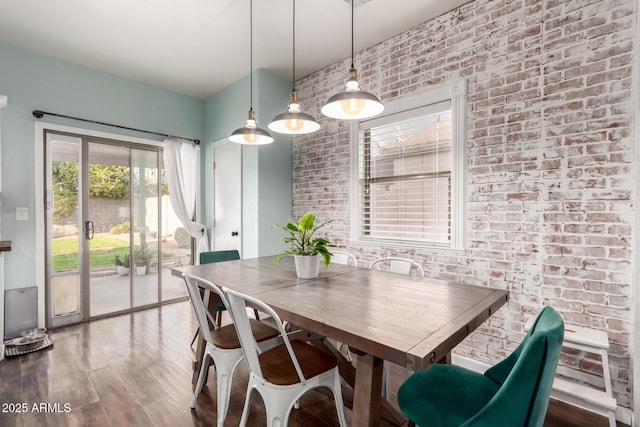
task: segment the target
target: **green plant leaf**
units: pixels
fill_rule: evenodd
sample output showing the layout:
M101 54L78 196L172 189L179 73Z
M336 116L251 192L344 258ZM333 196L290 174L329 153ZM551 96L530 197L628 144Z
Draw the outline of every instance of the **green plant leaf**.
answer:
M317 250L318 254L322 256L323 258L323 262L325 267L328 267L330 264L331 253L325 248L327 247L321 246L323 247L318 247Z
M315 219L315 215L314 215L310 212L308 212L301 218L299 224L299 228L303 230L313 230L313 227Z
M286 231L291 232L299 232L299 228L298 227L295 223L291 222L289 222L285 227L281 227L284 228Z
M276 264L285 256L291 256L296 254L291 251L285 251L276 255L273 260L274 264Z
M319 225L314 227L316 217L312 212L307 212L299 221L297 224L294 220L290 220L285 226L274 225L273 228L281 228L290 235L283 238L286 244L290 245L289 249L276 255L274 259L274 263L278 263L283 256L302 255L315 255L319 254L323 256L325 266L328 266L332 255L326 248L336 246L326 239L313 237L316 231L333 221L327 221Z

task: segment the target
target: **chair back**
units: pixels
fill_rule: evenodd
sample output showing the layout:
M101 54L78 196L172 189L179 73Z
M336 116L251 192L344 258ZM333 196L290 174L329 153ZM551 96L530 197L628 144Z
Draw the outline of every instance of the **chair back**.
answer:
M358 261L356 257L352 254L346 251L335 250L331 250L332 256L330 261L340 264L354 266L358 266Z
M271 316L277 327L290 358L297 373L301 383L305 383L305 378L303 374L298 361L292 348L283 323L275 311L269 305L258 299L250 296L227 288L222 288L225 294L229 305L227 305L232 317L234 325L250 369L257 376L264 380L258 357L260 350L256 342L252 333L246 308L248 303L254 308Z
M504 360L486 371L484 375L500 384L500 388L488 404L474 418L481 416L483 411L498 411L504 414L511 412L512 417L523 417L517 422L513 418L513 425L522 425L528 427L539 427L543 426L564 336L564 322L558 313L551 307L545 307L537 317L531 328L521 344Z
M209 281L193 275L185 273L183 275L191 303L194 309L203 339L209 343L212 343L212 339L210 329L210 324L214 324L214 329L218 328L217 324L212 318L210 323L208 319L209 313L205 306L199 290L205 288L212 292L215 292L220 298L222 302L226 304L226 298L221 289Z
M239 250L222 250L220 251L214 251L204 252L200 253L199 260L200 264L216 263L219 262L235 260L240 260Z
M417 262L408 258L396 257L383 257L375 260L370 264L369 268L376 268L380 269L383 265L387 265L390 272L411 276L411 270L413 267L417 271L417 275L422 279L424 278L424 268Z

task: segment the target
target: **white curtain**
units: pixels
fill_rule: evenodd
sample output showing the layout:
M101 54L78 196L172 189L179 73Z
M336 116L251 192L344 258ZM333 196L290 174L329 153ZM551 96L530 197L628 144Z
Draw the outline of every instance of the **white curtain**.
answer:
M199 173L200 167L199 159L200 151L199 146L187 143L179 143L177 138L169 137L164 141L163 156L165 173L169 190L170 200L174 211L191 236L196 239L196 247L197 253L208 251L208 240L205 225L191 220L195 217L196 209L196 201L199 190L200 177Z

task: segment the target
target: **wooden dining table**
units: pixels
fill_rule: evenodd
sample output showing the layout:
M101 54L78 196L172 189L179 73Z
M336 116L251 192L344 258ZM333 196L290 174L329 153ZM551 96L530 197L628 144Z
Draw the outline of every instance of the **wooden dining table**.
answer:
M327 337L347 345L357 355L355 368L326 339L311 341L338 356L341 376L352 389L352 396L345 396L345 402L352 407L352 426L377 426L383 418L387 423L400 425L407 420L381 395L383 364L385 360L414 371L427 369L435 363L450 362L450 351L508 301L508 291L428 279L417 280L393 273L336 264L322 268L317 279L296 279L293 257L286 257L278 264L273 264L273 257L258 258L174 268L172 273L179 276L186 272L206 279L221 287L226 287L258 298L271 306L282 319L310 332L307 336ZM195 379L200 368L199 359L193 365ZM202 341L196 354L201 354L204 348ZM208 306L215 308L215 303L212 298Z

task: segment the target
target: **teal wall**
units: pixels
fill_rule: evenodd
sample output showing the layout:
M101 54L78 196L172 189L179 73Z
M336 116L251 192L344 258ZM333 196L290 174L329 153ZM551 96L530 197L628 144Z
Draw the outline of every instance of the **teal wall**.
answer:
M260 231L258 243L258 255L272 255L285 249L281 232L273 229L272 224L284 224L292 215L292 190L293 186L292 171L292 137L286 135L270 132L275 140L272 145L260 147L259 152L259 175L257 192L259 211L257 226ZM257 105L261 114L259 124L265 128L276 115L285 111L288 105L291 88L291 83L278 78L267 72L258 73L256 80L259 90L257 98Z
M233 130L244 125L249 106L249 75L219 93L205 100L172 92L138 82L30 52L0 43L0 94L8 96L8 107L2 110L2 147L1 158L2 184L1 223L3 239L12 241L12 250L5 258L5 289L14 289L37 285L35 267L36 230L35 223L35 192L34 109L202 140L203 178L203 194L210 194L212 180L211 143L227 137ZM292 176L291 171L291 138L274 133L275 143L260 147L243 147L244 206L251 207L245 214L243 226L248 239L248 255L254 256L274 254L283 248L280 236L271 228L271 224L284 223L291 215ZM264 70L256 70L254 74L254 105L259 125L265 129L273 117L286 109L291 82L283 80ZM163 138L112 128L46 116L40 121L157 140ZM28 207L29 221L15 221L15 207ZM204 198L203 213L210 232L211 209Z
M206 99L204 107L204 139L201 145L202 172L203 182L202 188L203 194L203 201L202 210L204 222L208 230L212 230L213 204L205 202L213 195L213 151L211 147L212 143L225 139L230 135L232 131L244 125L249 107L249 75L245 77L218 93Z
M8 106L2 110L2 150L1 154L2 188L2 239L12 240L12 251L5 256L5 288L12 289L36 285L35 268L35 239L34 118L31 111L36 109L197 139L203 139L204 100L171 92L131 80L104 73L9 46L0 43L0 94L8 95ZM42 121L123 134L119 129L98 126L45 116ZM15 222L15 207L29 207L29 221ZM161 139L142 134L125 133L151 139Z
M271 132L275 140L269 146L242 146L243 193L243 257L247 258L274 254L283 249L282 236L272 229L271 225L284 223L292 214L292 180L291 137ZM236 129L244 126L250 105L250 76L247 76L205 101L205 140L203 144L203 195L212 194L212 151L211 144L226 138ZM291 83L276 76L265 70L256 70L253 74L253 105L258 125L265 130L272 118L285 111L288 104ZM212 207L206 204L203 208L204 218L208 229L211 230Z

